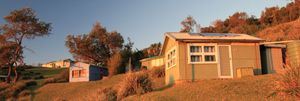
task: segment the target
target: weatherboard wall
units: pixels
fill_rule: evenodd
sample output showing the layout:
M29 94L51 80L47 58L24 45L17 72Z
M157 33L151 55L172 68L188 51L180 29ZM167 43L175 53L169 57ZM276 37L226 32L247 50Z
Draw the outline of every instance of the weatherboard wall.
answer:
M179 53L178 48L178 43L174 40L167 37L166 38L164 44L166 44L164 52L165 56L164 54L165 64L166 69L165 72L166 70L165 75L165 80L166 84L171 84L180 79L179 66L179 61L178 57ZM168 67L167 62L167 55L168 57L167 52L168 52L172 49L174 49L175 47L176 59L176 64L172 67Z
M215 63L209 63L193 64L189 64L188 59L189 56L188 51L188 44L190 44L186 42L182 42L178 41L177 44L173 43L166 47L168 48L175 45L179 47L177 49L178 57L178 62L175 67L166 70L166 82L168 85L170 77L171 78L176 78L173 80L190 80L218 78L220 78L218 74L219 73L218 69L219 67L218 66L219 62ZM249 68L249 67L253 68L254 75L255 74L261 74L260 54L259 47L258 43L217 43L217 48L220 45L227 45L231 46L232 61L232 65L233 77L237 77L237 68ZM219 57L215 60L218 61ZM218 49L217 50L216 48L217 53L218 55ZM204 44L206 43L201 43Z
M236 72L237 68L245 68L252 67L253 69L254 74L259 75L257 74L261 74L261 65L260 52L258 43L233 43L231 44L232 56L232 60L233 68L234 72L233 73L234 77L236 77Z

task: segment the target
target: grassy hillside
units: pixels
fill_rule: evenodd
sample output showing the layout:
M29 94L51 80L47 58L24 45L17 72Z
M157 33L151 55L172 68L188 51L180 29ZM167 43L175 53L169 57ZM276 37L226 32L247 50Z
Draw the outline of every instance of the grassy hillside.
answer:
M274 26L266 28L263 30L257 33L257 34L259 37L264 39L268 41L274 41L291 40L295 40L300 39L300 19L290 22L284 23Z
M46 79L56 77L54 76L61 75L59 74L63 71L65 71L68 69L57 69L45 68L37 67L28 66L20 68L19 69L21 76L20 74L20 79L16 84L12 83L10 84L2 83L0 82L0 101L1 101L1 99L11 99L16 98L25 100L29 100L32 98L29 96L33 94L34 97L34 91L42 86ZM6 71L5 68L4 71Z
M51 101L54 99L66 99L70 100L83 99L86 97L87 97L92 94L95 94L99 88L106 87L111 87L113 86L122 80L123 75L118 75L108 79L104 80L87 82L69 83L58 83L48 84L42 87L36 91L36 96L35 94L34 100L39 101ZM49 99L50 98L52 99Z
M153 92L147 93L143 95L138 95L130 96L124 99L126 101L188 101L197 101L201 99L204 100L282 100L283 98L274 94L275 90L274 91L275 82L280 77L276 74L272 74L270 75L264 75L247 77L240 79L225 79L205 80L201 80L194 82L184 82L176 84L172 86L164 86L164 78L156 79L154 82L155 87ZM39 101L63 100L91 100L91 95L95 94L101 88L108 87L112 87L118 84L124 77L124 75L117 75L105 80L88 82L72 83L60 83L48 84L44 86L37 90L35 95L34 100Z
M249 101L256 100L254 101L269 100L280 100L281 97L274 95L274 86L275 80L276 80L280 77L277 75L274 74L270 75L265 75L249 77L244 78L240 79L214 80L202 80L195 82L186 82L178 84L176 84L168 88L167 88L149 93L139 96L137 95L128 97L123 100L128 101L138 101L136 100L145 101L162 101L160 100L167 101L188 101L211 100L245 100Z
M44 86L37 90L34 99L36 101L43 101L62 100L66 100L70 101L77 100L90 100L91 95L92 95L96 94L99 89L106 87L112 87L118 85L120 81L124 78L125 75L124 74L120 74L103 80L87 82L66 83L58 83L48 84ZM160 87L164 86L164 78L158 78L160 79L155 79L154 82L157 82L154 85L157 89L162 88Z

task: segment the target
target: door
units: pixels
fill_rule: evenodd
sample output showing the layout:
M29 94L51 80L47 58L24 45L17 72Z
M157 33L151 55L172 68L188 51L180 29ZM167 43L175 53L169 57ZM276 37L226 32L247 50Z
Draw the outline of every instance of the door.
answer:
M232 66L231 53L231 49L229 48L232 48L228 45L221 45L223 46L219 46L219 60L220 58L219 63L219 76L222 78L231 78L233 77L232 72Z

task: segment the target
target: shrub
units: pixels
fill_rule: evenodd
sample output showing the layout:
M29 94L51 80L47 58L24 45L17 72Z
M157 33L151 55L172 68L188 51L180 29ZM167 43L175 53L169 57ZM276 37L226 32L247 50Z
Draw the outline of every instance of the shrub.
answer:
M108 61L107 66L108 64L109 76L112 76L118 74L118 71L121 64L122 58L120 53L115 53Z
M1 91L0 92L0 99L5 98L5 99L10 98L14 98L18 96L20 92L21 92L27 88L31 86L37 85L37 82L33 81L34 80L31 80L27 81L20 81L13 85L9 86L7 86L7 88Z
M68 82L69 80L69 69L66 69L61 72L60 73L60 74L52 78L47 78L42 84L44 85L50 83L57 83Z
M27 81L24 83L26 83L26 87L32 86L36 86L37 84L37 82L32 80Z
M281 73L281 79L275 83L277 84L276 87L278 94L284 96L292 96L300 98L300 66L294 67L286 66L286 69L282 75Z
M166 76L165 75L165 70L164 66L159 66L161 67L153 67L149 72L151 77L154 78L158 78Z
M106 88L100 89L97 93L96 99L100 99L100 101L116 101L117 99L117 91L111 87Z
M37 72L33 74L37 75L41 75L41 73Z
M57 83L58 80L55 78L48 78L41 84L44 85L45 85L49 83Z
M53 78L56 78L58 82L68 82L69 80L69 69L66 69L61 72L59 72L61 73L57 76Z
M28 80L33 79L29 76L24 76L20 79L24 80Z
M42 75L34 77L35 80L42 79L44 79L44 77L45 76Z
M19 92L19 97L27 96L31 95L31 91L29 90L23 90L20 94Z
M139 71L141 72L129 73L127 74L125 78L120 84L118 91L118 95L117 97L119 100L125 97L136 94L143 94L149 92L151 92L153 90L152 86L152 82L149 76L149 74L144 71Z
M4 82L0 82L0 93L3 89L4 90L10 86L10 85Z

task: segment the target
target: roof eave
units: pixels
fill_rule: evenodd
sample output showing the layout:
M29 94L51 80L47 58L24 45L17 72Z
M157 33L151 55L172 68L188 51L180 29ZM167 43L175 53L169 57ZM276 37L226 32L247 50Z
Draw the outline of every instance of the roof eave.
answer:
M265 41L263 40L252 40L238 39L176 39L176 41L189 42L203 42L207 43L222 42L238 42L253 43L257 43Z

